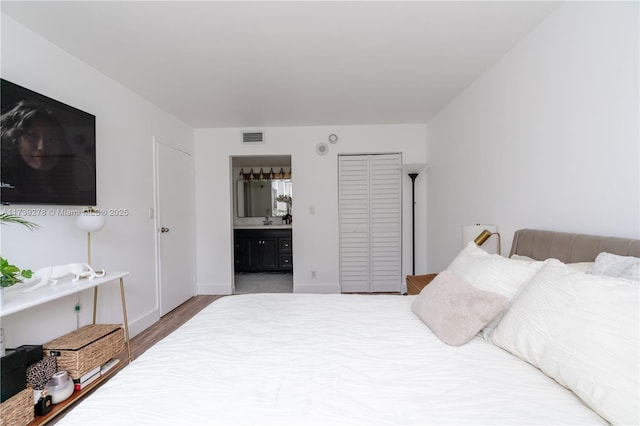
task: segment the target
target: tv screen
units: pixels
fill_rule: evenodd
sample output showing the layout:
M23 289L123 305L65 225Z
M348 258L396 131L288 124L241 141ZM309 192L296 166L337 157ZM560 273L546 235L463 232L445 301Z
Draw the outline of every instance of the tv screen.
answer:
M0 94L1 116L0 120L1 142L0 172L1 176L0 193L0 203L5 204L43 204L95 206L96 202L95 116L0 78Z

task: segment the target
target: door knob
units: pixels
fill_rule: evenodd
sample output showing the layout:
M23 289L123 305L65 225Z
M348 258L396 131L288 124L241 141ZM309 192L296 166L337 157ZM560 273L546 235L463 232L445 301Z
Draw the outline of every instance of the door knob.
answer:
M160 233L167 233L171 230L167 227L161 227L160 231L162 232Z

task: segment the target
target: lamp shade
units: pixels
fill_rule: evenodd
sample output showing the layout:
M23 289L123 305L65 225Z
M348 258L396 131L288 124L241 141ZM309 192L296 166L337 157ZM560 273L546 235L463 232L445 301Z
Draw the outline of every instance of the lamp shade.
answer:
M98 209L93 208L89 208L83 210L77 219L77 227L86 232L96 232L103 228L105 224L105 218Z
M495 235L493 233L486 229L485 229L474 239L474 243L478 245L479 246L483 245L492 235Z
M427 163L406 163L408 164L403 164L402 167L403 171L408 174L416 174L416 175L420 173L427 167Z

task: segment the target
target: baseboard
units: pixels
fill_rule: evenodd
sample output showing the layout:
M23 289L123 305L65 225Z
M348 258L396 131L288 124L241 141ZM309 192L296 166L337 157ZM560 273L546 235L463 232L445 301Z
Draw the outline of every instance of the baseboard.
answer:
M132 338L149 327L154 324L160 319L159 310L156 308L140 317L134 320L129 322L129 337Z
M231 295L232 291L231 284L229 283L197 283L197 295Z
M341 291L339 283L312 283L294 283L293 293L312 293L327 294L340 293Z

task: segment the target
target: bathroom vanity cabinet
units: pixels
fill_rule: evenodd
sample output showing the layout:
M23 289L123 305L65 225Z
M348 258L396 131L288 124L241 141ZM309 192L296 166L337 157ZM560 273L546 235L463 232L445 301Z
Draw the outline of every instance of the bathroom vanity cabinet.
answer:
M266 227L257 229L234 229L234 262L235 272L278 272L291 271L293 267L292 260L292 234L291 229L270 229Z

